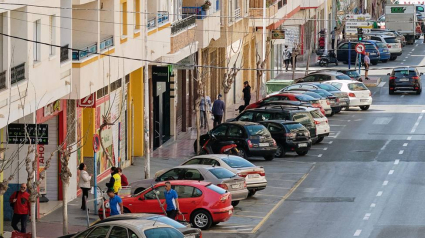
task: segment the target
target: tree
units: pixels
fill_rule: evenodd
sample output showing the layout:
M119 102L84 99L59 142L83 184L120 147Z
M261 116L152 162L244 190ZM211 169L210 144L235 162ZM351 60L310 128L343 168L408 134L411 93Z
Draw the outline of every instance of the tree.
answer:
M269 56L271 52L271 44L267 42L265 58L263 60L259 53L259 51L257 48L256 53L256 66L257 86L257 99L259 99L265 96L264 93L265 95L264 88L260 93L260 89L262 85L264 87L263 81L263 77L265 73L266 66L269 59Z

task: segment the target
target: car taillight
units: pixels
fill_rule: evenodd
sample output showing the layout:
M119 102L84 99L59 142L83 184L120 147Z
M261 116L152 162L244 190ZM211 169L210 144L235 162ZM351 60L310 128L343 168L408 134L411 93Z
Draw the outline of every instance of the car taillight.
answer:
M330 105L330 102L327 98L326 101L327 105Z
M337 97L336 102L339 103L340 101L339 97L338 99Z
M387 47L390 48L391 48L391 45L387 44Z
M247 141L248 145L249 148L253 148L253 145L251 141L249 140Z
M355 97L355 94L353 93L349 93L348 96L351 97Z
M319 121L315 121L313 122L317 125L321 123Z
M265 176L266 175L265 172L260 172L260 174L259 172L260 176Z
M275 140L273 138L273 146L277 146L277 144Z
M223 194L220 199L222 203L223 201L223 203L228 199L229 195L227 194Z
M369 96L372 96L372 94L373 93L369 92Z
M223 188L223 189L228 190L228 186L225 184L219 184L216 186Z
M244 180L244 188L246 188L247 187L246 180Z
M286 137L290 139L295 139L296 135L296 133L286 133Z
M393 80L397 79L395 78L397 77L392 76L388 79Z
M238 176L242 177L246 177L248 174L245 172L241 172L237 174Z
M412 76L412 79L419 80L419 77L418 76L414 76L413 78Z
M200 230L199 238L202 238L202 232Z

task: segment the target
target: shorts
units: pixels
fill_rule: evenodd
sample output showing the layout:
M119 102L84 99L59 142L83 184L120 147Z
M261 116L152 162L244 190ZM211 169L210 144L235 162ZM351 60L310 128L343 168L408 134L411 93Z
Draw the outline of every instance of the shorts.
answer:
M171 211L166 211L167 215L167 217L168 217L175 220L175 219L177 215L177 210L169 210Z
M369 66L366 66L365 64L365 71L368 71L369 70Z

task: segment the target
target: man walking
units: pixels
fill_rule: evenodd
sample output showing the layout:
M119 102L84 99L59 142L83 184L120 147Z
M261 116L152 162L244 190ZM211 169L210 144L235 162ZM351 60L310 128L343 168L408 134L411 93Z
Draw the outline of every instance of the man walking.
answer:
M214 116L214 121L213 126L216 127L216 126L221 124L221 123L225 108L225 103L221 100L222 96L223 95L219 94L217 100L214 101L212 108L212 112Z
M331 46L334 51L335 44L336 32L337 27L334 27L334 30L332 31L331 32L332 46Z
M208 124L207 115L207 111L210 111L211 109L211 100L209 96L204 97L206 98L202 97L201 99L200 106L200 127L203 128L201 127L207 128L207 122Z
M110 216L122 214L124 210L123 207L122 199L117 195L116 195L114 190L112 189L108 189L107 194L109 197L110 212Z
M30 206L29 198L30 194L26 192L27 188L26 184L24 183L20 185L20 190L13 193L9 200L14 212L12 220L12 225L13 229L22 233L26 233L26 228L28 217L31 211ZM18 229L17 225L20 221L21 225L21 229Z
M245 107L249 105L250 104L251 96L251 88L247 80L246 82L245 80L244 84L243 93L244 101L244 105Z
M175 220L177 214L182 214L179 208L178 196L177 192L173 189L171 187L171 183L167 181L166 183L165 181L165 187L166 191L164 193L165 198L165 202L162 205L163 208L166 204L167 205L166 209L167 217L168 217Z
M288 45L285 45L285 49L283 53L284 65L287 73L289 65L291 58L291 53L289 49L288 50Z
M366 55L364 57L365 75L365 79L368 80L369 80L368 76L368 72L370 63L369 52L366 52Z

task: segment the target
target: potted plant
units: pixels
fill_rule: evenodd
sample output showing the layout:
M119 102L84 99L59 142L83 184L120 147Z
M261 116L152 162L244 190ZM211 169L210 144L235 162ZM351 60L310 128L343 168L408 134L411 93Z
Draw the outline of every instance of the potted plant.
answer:
M201 6L203 11L207 11L210 7L211 6L211 2L208 0Z

